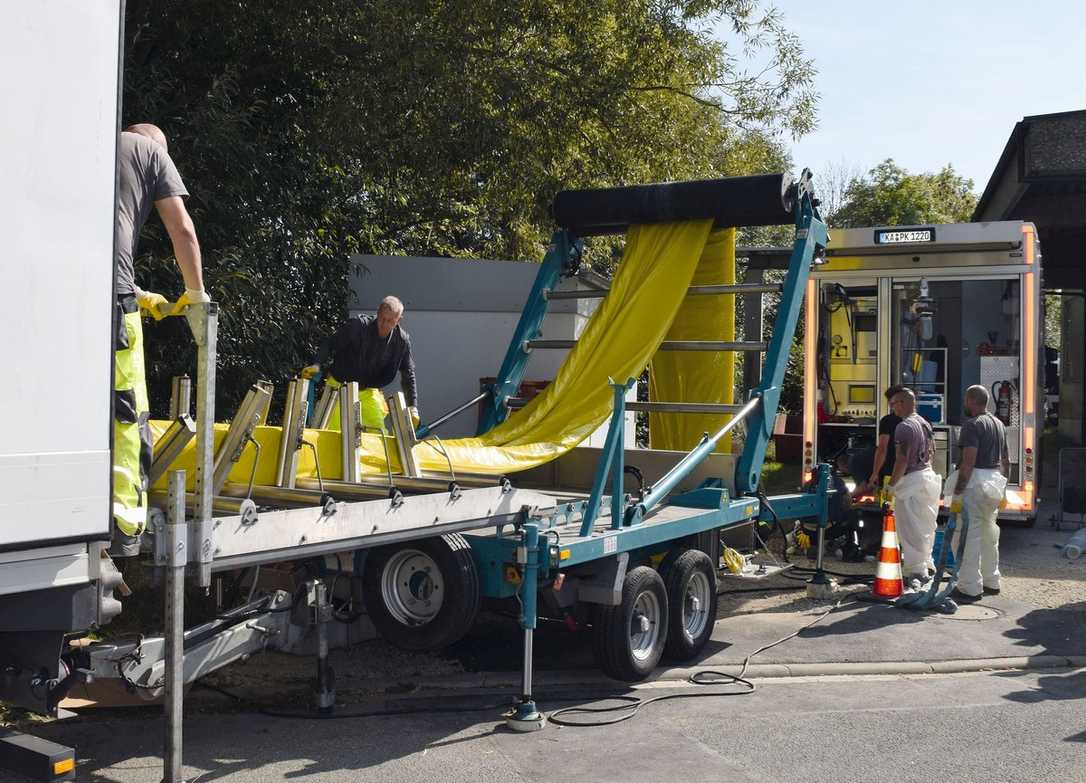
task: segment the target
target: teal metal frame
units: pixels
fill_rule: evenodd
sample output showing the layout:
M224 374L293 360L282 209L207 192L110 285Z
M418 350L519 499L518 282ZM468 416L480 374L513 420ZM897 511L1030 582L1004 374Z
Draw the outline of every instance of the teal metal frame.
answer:
M518 394L530 353L526 343L540 335L543 322L547 314L549 303L546 292L554 289L563 274L571 274L580 261L583 242L561 228L553 234L551 243L541 265L494 384L489 387L490 395L485 404L477 434L484 434L505 420L510 412L505 400Z
M521 702L515 713L537 715L531 693L531 639L538 620L537 591L565 569L628 552L637 563L697 534L748 523L782 519L814 518L822 528L828 525L830 466L818 465L814 491L767 498L757 490L788 361L812 266L820 261L828 242L828 230L818 211L806 171L793 190L796 230L776 326L767 350L760 385L751 392L745 405L716 434L708 434L642 497L633 503L623 490L625 396L636 380L610 381L614 396L609 427L588 500L570 500L545 515L526 508L516 524L500 527L491 535L466 533L479 572L481 595L493 598L518 597L521 605L520 624L525 633L524 674ZM505 400L518 392L529 354L526 342L537 337L547 310L546 291L552 289L581 245L562 229L555 234L494 385L480 427L483 434L509 415ZM709 479L693 491L671 494L740 421L746 421L747 437L734 474L735 496L717 479ZM654 520L654 510L666 501L669 506L691 509L693 513ZM596 529L604 502L610 502L610 522L605 529ZM576 535L568 537L571 525L580 522ZM519 574L519 581L509 579L511 567ZM604 494L610 479L611 496Z

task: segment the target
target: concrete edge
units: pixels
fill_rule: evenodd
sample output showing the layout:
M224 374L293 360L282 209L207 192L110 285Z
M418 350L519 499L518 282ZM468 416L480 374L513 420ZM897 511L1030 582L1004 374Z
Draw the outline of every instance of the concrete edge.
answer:
M826 676L949 674L988 671L1066 669L1086 667L1086 656L1039 655L1029 656L921 661L831 662L750 664L743 677L750 679L769 679ZM419 690L518 689L521 683L520 673L511 672L483 672L421 679L416 681ZM616 688L632 686L612 679L595 670L559 670L536 672L532 682L536 689L587 686ZM684 681L696 672L709 670L737 676L742 668L740 664L724 664L660 669L646 683L660 683Z

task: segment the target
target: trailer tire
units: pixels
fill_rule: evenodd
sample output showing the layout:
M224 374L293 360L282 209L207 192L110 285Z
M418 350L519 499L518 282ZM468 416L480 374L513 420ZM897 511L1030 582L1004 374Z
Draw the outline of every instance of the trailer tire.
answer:
M664 655L672 661L687 661L696 657L703 649L711 637L715 623L718 602L716 574L708 555L698 549L689 549L679 555L662 574L668 595L669 623Z
M626 575L623 585L621 603L616 606L598 606L594 623L593 647L597 663L607 676L624 681L635 681L643 679L653 672L663 653L668 629L668 612L667 591L659 574L649 566L638 566Z
M368 615L382 638L402 649L416 651L438 650L455 643L471 629L479 610L480 592L478 573L467 541L458 533L375 548L367 556L362 578L363 598Z

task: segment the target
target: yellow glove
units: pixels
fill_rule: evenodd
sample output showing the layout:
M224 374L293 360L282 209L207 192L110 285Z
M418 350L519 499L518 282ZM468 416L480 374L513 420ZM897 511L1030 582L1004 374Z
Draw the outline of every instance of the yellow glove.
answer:
M298 374L302 379L311 379L320 373L321 367L319 364L313 364L303 368Z
M1006 510L1008 506L1008 501L1005 495L1001 500L998 507L1000 511Z
M417 407L412 406L407 408L413 424L413 427L417 429L420 424L420 416Z
M140 308L149 314L156 320L161 320L165 315L159 312L158 307L167 303L166 298L160 294L154 292L144 291L137 288L135 291L135 297Z
M212 301L204 289L186 289L185 292L177 301L174 308L174 314L180 314L189 304L204 303Z
M956 495L952 497L950 507L950 513L955 514L960 514L963 510L963 500L961 495Z

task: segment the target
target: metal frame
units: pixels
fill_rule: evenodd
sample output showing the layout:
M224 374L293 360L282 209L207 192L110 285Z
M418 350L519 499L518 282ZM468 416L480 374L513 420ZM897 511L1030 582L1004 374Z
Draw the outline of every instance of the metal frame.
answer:
M509 411L506 399L517 394L527 365L530 351L526 349L526 342L537 338L548 310L547 292L554 288L562 274L571 272L580 261L582 242L563 229L556 231L540 268L494 384L488 390L490 394L484 408L477 434L482 435L506 419Z
M612 382L614 406L605 447L589 497L517 489L493 478L477 479L494 485L463 490L445 477L415 475L406 454L415 436L401 398L391 401L406 475L382 484L361 482L356 454L361 432L357 384L345 383L334 396L326 390L315 418L325 420L338 397L341 416L343 480L293 480L310 384L296 380L289 389L275 487L228 484L228 473L266 413L270 390L254 387L234 419L215 460L212 455L216 307L212 304L190 307L186 313L198 346L195 512L188 522L184 471L170 473L167 521L155 527L155 564L165 569L167 627L162 644L162 682L167 704L166 781L181 780L183 684L198 673L197 658L227 662L263 644L275 623L224 624L205 631L221 643L204 648L193 643L193 658L186 660L183 622L183 583L186 567L192 565L201 585L209 586L212 572L467 531L480 569L481 591L488 596L520 595L524 642L521 702L510 722L522 730L542 726L532 698L532 647L539 586L562 570L603 559L617 563L608 585L585 584L585 596L614 602L627 564L689 536L775 515L758 498L741 496L756 488L809 269L826 244L826 232L808 191L809 176L796 185L796 237L776 332L768 343L686 342L673 346L683 350L738 348L768 352L762 382L743 406L704 406L693 403L653 403L650 409L684 413L726 409L734 418L685 456L641 498L630 499L623 490L625 394L635 381ZM533 288L485 410L483 431L504 419L522 378L530 348L546 314L549 289L580 255L580 240L558 230ZM748 423L747 445L736 472L737 498L716 483L664 500L711 451L720 439L745 419ZM818 492L774 499L776 513L827 521L828 467L820 466ZM321 704L328 708L333 697L326 667L328 599L322 583L309 585L309 603L320 643ZM220 492L244 497L237 514L212 520L212 503ZM519 587L506 582L509 562L521 572ZM249 497L281 507L257 514ZM146 666L144 684L157 687L156 666ZM421 489L424 494L404 497L397 487ZM732 294L777 286L736 286ZM609 479L612 495L603 495Z

